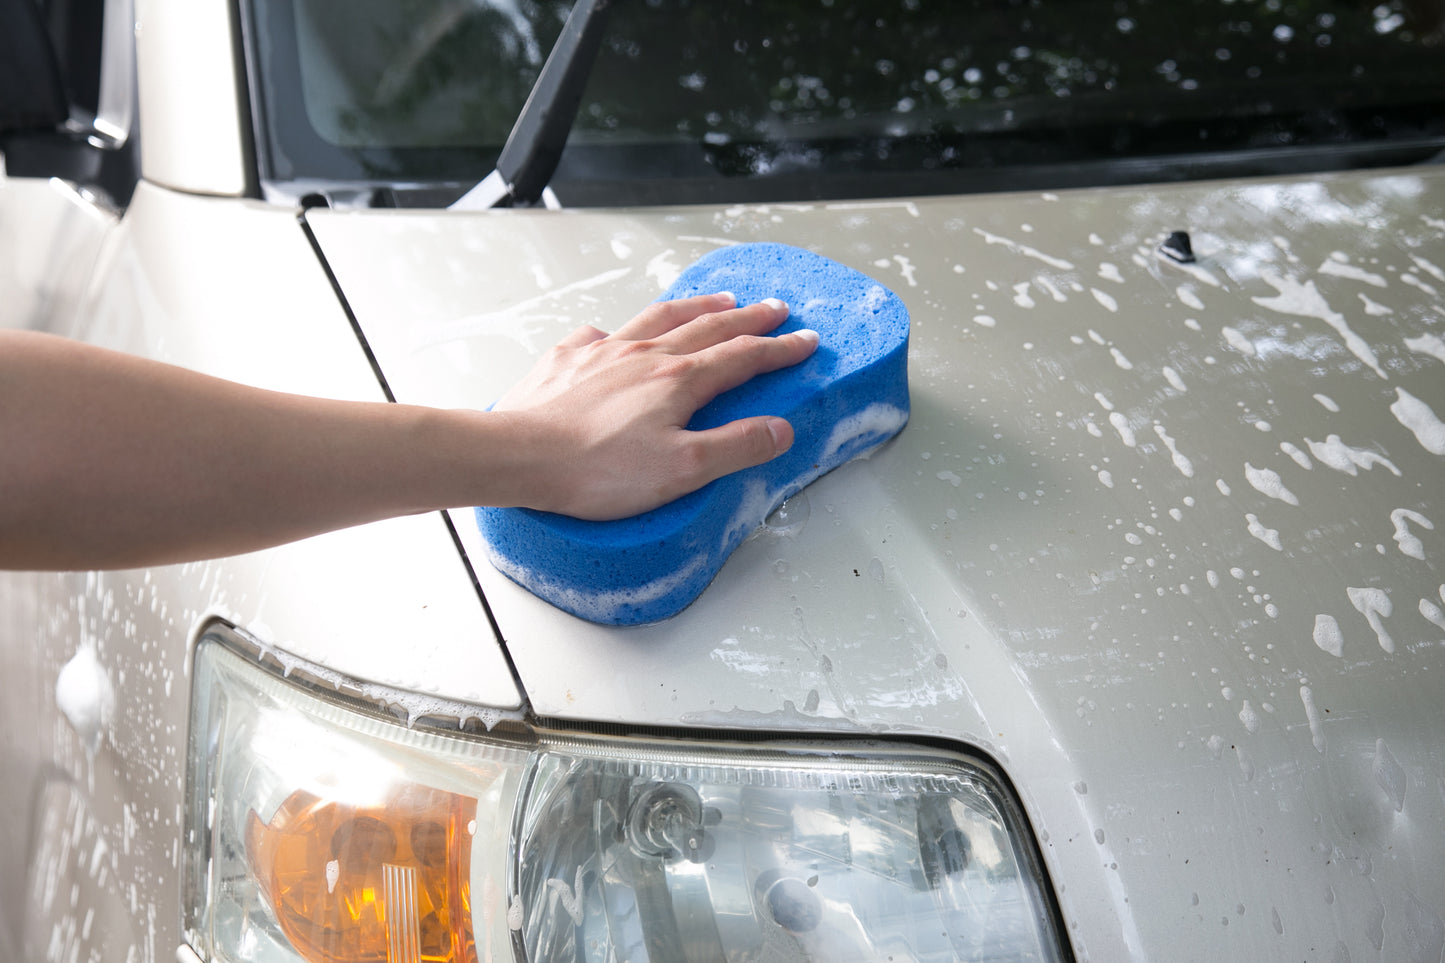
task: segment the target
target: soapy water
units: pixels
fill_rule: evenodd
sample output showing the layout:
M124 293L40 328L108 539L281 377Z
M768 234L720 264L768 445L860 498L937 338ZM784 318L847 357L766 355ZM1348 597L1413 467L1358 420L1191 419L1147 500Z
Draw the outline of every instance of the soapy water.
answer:
M1267 468L1256 468L1247 461L1244 466L1246 478L1252 487L1261 493L1271 498L1279 500L1294 506L1299 506L1299 500L1283 483L1277 472Z
M1411 522L1433 532L1434 526L1429 519L1417 512L1399 507L1390 513L1390 519L1395 529L1393 537L1401 552L1406 555L1424 561L1425 555L1422 541L1410 531L1409 526Z
M1316 645L1323 651L1337 658L1342 657L1343 649L1343 635L1335 618L1328 614L1321 613L1316 615L1316 620L1313 632L1313 639Z
M1432 454L1445 455L1445 425L1427 404L1404 389L1397 386L1397 401L1390 405L1390 410L1401 424L1412 432L1422 447Z
M1347 587L1346 592L1352 604L1365 618L1376 634L1380 646L1385 653L1394 654L1395 646L1392 638L1386 630L1382 620L1393 614L1393 605L1387 594L1382 589L1370 587L1365 588Z
M1269 298L1253 297L1253 301L1260 306L1285 314L1313 318L1323 321L1337 332L1344 341L1347 349L1383 379L1389 378L1380 366L1374 351L1364 339L1354 332L1344 317L1329 306L1312 281L1299 282L1266 270L1260 273L1261 278L1277 290L1277 295Z
M115 694L108 675L99 660L93 646L83 643L61 670L56 680L55 695L57 706L75 731L87 753L93 755L98 749L114 713Z

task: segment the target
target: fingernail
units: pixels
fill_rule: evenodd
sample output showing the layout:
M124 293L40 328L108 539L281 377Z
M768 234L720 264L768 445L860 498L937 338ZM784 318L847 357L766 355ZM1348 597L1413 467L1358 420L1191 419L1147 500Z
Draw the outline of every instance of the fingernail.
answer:
M728 291L720 291L715 296L722 299L735 306L737 303L736 295L732 292Z
M819 343L820 336L817 331L810 329L800 329L793 333L800 339L811 343L815 345Z
M775 298L767 298L762 303L766 304L776 310L788 310L788 305L784 302Z
M780 454L791 446L791 441L787 433L789 425L781 418L772 418L768 420L767 426L772 439L775 451Z

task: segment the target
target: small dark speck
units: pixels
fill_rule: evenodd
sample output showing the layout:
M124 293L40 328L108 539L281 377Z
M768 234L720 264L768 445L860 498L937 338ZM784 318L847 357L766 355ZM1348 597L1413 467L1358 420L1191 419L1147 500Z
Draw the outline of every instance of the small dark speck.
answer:
M858 569L854 568L853 573L855 577L861 577Z

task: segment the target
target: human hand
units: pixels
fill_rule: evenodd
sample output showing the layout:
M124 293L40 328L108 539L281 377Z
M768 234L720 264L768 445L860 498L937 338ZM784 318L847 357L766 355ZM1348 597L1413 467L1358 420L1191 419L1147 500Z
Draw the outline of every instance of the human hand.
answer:
M517 420L517 437L535 456L520 459L525 505L593 520L627 517L659 506L724 475L765 462L790 448L793 428L781 417L763 416L742 419L705 431L688 431L686 426L696 411L717 396L759 374L796 364L810 355L819 343L816 332L803 330L773 337L767 335L787 318L788 306L772 299L739 309L729 293L652 304L612 335L584 325L559 343L491 409Z

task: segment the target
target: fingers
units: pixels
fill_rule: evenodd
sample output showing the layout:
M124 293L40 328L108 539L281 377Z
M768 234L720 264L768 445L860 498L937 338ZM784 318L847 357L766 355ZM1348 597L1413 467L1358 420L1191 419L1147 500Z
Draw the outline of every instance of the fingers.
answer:
M788 317L789 307L780 300L770 298L748 306L718 313L703 314L691 321L679 326L660 340L676 353L689 354L705 350L738 337L764 335L778 327Z
M726 311L736 306L736 296L727 292L677 300L657 302L650 305L617 331L612 337L621 340L649 340L657 338L707 313Z
M736 337L698 354L699 363L692 372L688 385L693 402L700 408L718 395L742 384L757 375L798 364L813 354L819 343L819 334L807 328L774 337Z
M576 348L606 338L607 333L590 325L582 325L574 330L559 342L557 348Z
M794 430L786 420L772 416L759 416L735 421L709 430L691 433L691 442L694 446L692 462L698 478L687 481L687 490L692 490L722 476L763 463L787 451L794 441Z

